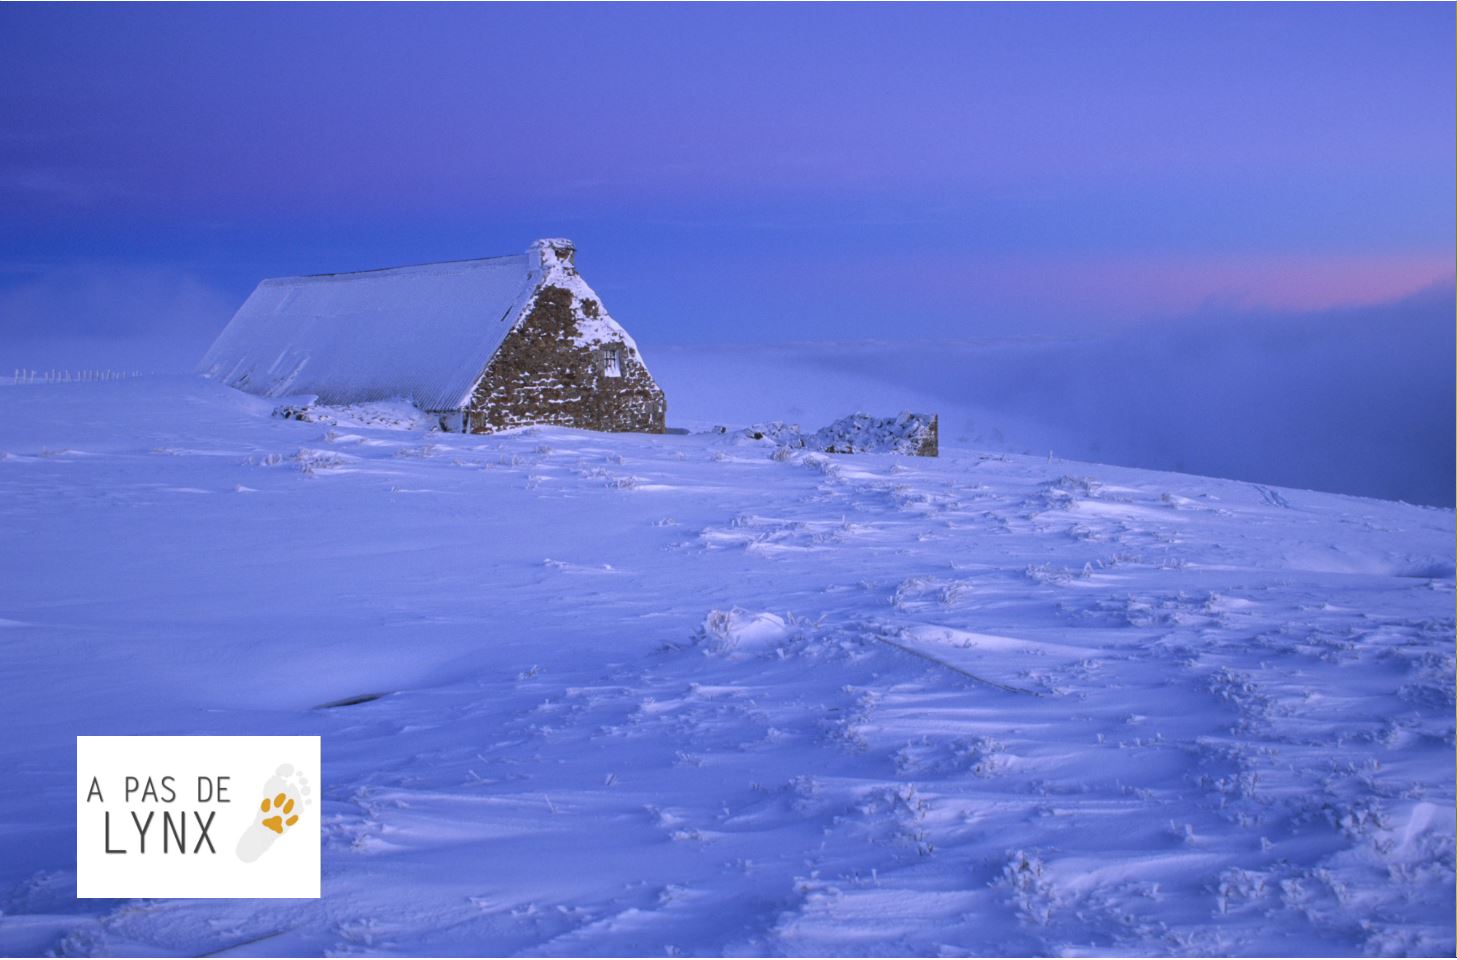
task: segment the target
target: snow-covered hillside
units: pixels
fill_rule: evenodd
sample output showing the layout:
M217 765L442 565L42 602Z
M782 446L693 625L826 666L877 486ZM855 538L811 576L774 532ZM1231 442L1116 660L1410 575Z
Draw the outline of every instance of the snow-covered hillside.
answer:
M486 438L382 428L388 417L306 423L269 416L274 404L189 377L0 388L0 770L0 952L87 954L1206 954L1451 953L1454 947L1454 514L1448 510L970 449L943 431L940 459L788 453L729 434L625 436L545 428ZM94 734L322 734L325 896L319 901L79 901L74 898L74 736Z

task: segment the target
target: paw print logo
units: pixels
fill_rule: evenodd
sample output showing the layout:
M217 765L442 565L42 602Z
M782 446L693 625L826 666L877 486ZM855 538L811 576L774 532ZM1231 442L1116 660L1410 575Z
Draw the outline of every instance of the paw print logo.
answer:
M261 812L266 814L273 810L278 811L275 815L261 820L261 825L278 834L283 835L286 827L290 827L297 823L299 816L292 813L296 802L285 793L280 792L273 798L265 798L261 804Z
M236 851L238 858L246 863L252 863L264 854L299 822L301 816L312 802L309 779L289 764L279 766L260 791L263 797L253 821L243 832L239 839Z

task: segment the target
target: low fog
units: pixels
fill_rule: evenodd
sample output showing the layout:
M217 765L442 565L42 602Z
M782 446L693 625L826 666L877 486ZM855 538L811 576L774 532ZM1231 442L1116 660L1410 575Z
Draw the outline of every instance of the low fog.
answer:
M1451 507L1454 481L1454 289L1448 284L1390 304L1295 314L1208 313L1146 326L1114 336L1072 340L1003 339L978 341L809 344L767 348L682 348L647 355L670 397L670 418L706 419L735 408L744 416L817 420L842 414L850 404L892 413L891 407L919 407L942 413L942 439L1014 451L1201 474Z
M692 427L780 418L813 427L858 409L887 414L905 408L941 413L943 442L1232 478L1442 506L1454 503L1454 288L1450 282L1391 303L1309 313L1212 310L1107 336L1072 339L1001 338L970 341L899 340L676 347L641 341L647 361L669 396L669 424ZM78 268L44 274L0 287L0 377L16 368L189 371L238 305L197 278L181 271Z
M189 371L240 304L188 272L171 269L106 266L73 266L0 280L0 376L9 378L15 370L117 370L151 372Z

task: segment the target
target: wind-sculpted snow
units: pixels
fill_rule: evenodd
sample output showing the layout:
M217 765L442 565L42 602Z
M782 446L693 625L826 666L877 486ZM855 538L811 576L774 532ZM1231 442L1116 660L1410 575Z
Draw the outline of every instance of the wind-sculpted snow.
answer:
M0 579L0 698L9 735L0 749L0 952L80 954L1171 954L1448 954L1454 949L1453 513L1448 510L943 446L940 459L788 452L708 435L630 436L541 428L488 437L380 428L365 416L310 423L270 416L275 404L202 381L147 379L0 391L0 527L8 532ZM74 900L74 735L120 733L323 734L324 898L318 901Z

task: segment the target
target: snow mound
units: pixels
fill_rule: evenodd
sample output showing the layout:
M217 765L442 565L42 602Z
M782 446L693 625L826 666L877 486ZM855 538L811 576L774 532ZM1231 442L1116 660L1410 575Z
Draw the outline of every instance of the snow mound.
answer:
M750 612L737 608L728 611L713 610L708 613L700 629L698 640L703 649L710 654L736 659L756 657L780 649L789 638L791 631L789 624L780 616L764 612Z
M308 400L280 405L272 410L275 417L337 426L414 431L426 431L439 427L435 417L421 410L408 400L398 398L391 400L340 405L317 404Z

